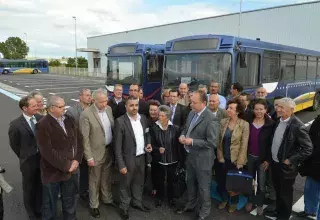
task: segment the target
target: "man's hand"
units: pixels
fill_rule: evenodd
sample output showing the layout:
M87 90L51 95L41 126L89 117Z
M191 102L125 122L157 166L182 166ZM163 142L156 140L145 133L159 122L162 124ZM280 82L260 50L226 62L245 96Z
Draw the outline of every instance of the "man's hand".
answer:
M265 172L267 170L269 166L269 162L265 161L264 162L263 164L262 162L262 166Z
M193 141L193 139L191 138L186 138L185 141L185 145L191 146Z
M161 147L159 148L160 154L163 154L165 152L165 148Z
M152 152L152 148L151 144L147 144L146 148L145 146L145 151L149 153Z
M122 168L121 170L120 168L120 173L124 175L128 174L127 173L127 168Z
M283 163L287 165L290 165L291 164L289 160L290 159L286 159Z
M243 167L243 165L237 165L237 167L236 165L237 169L242 169Z
M95 163L94 159L89 160L87 161L88 165L88 166L93 167L95 166Z
M185 139L186 139L184 135L181 135L179 138L179 142L184 145L185 145Z
M71 168L70 166L69 171L71 173L75 171L75 169L76 171L79 165L79 162L75 160L73 160L71 164Z

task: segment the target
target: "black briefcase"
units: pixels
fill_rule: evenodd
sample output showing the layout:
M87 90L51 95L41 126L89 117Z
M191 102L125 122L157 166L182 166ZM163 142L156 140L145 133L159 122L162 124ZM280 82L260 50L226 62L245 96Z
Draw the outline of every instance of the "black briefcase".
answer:
M246 171L240 170L230 170L229 172L228 170L226 181L226 189L230 192L232 192L245 195L252 195L253 189L253 176Z

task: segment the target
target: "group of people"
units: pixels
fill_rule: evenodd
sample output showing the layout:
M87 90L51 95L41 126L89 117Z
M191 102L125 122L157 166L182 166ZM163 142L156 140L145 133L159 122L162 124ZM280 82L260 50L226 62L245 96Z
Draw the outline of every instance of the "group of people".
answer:
M57 219L57 200L61 195L63 219L76 219L76 211L79 198L89 201L90 213L94 218L100 217L99 201L109 206L119 207L119 213L122 219L129 219L129 206L144 212L152 210L143 201L143 193L148 168L151 164L152 195L155 199L155 207L163 206L166 194L169 207L176 208L176 213L181 214L188 211L195 211L197 220L204 220L210 215L211 203L210 194L212 175L217 183L217 190L222 200L218 206L219 210L228 207L229 213L236 212L240 192L228 192L226 185L228 171L233 170L246 169L253 177L257 176L258 188L257 193L250 196L246 209L249 213L256 205L258 215L266 215L282 219L289 219L292 209L294 182L300 168L304 168L302 173L308 176L306 187L319 190L319 178L316 170L311 172L319 163L315 154L318 136L317 125L313 125L309 135L303 123L294 114L295 103L291 98L276 97L273 104L266 100L267 92L263 87L257 89L253 96L243 92L243 87L238 83L232 83L230 90L231 97L225 97L219 94L219 82L212 81L209 88L205 85L200 85L196 91L190 92L187 84L181 83L177 89L164 89L160 101L154 100L143 101L142 89L136 84L131 84L129 91L129 96L124 99L122 85L116 84L111 98L105 89L98 89L92 92L88 89L80 90L79 103L65 111L65 102L61 97L53 96L49 98L45 109L43 105L43 96L38 92L32 92L18 102L23 114L10 123L9 134L10 146L19 159L22 177L24 204L30 219ZM176 196L174 185L177 167L185 167L188 202L182 207L176 207ZM119 184L120 204L115 204L112 194L112 173L114 165L120 174ZM319 198L309 201L308 206L301 216L313 215L318 210ZM275 200L276 207L263 213L263 205L268 194L269 198ZM315 119L314 124L320 121Z

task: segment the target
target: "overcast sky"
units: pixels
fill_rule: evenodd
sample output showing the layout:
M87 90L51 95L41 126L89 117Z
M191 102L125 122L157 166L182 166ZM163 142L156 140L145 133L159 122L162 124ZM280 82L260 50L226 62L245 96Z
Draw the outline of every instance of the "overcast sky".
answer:
M85 48L87 45L87 37L104 34L169 23L224 14L235 12L239 12L239 4L240 0L0 0L0 41L4 41L11 36L17 36L25 40L27 35L27 42L30 49L29 56L34 56L46 58L53 57L74 56L74 21L73 16L77 17L77 26L78 48ZM243 11L302 2L306 2L309 0L243 0Z

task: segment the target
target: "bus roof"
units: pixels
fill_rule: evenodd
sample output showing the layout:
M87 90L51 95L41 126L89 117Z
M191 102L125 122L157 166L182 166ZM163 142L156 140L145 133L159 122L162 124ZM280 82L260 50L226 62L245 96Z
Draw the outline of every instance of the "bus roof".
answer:
M277 51L290 53L307 55L312 56L320 56L320 51L316 51L297 47L289 46L278 44L267 42L259 40L255 40L225 35L214 35L208 34L210 35L198 35L188 36L171 40L166 42L166 51L171 51L171 48L174 43L174 42L179 41L189 40L218 38L219 40L219 45L220 49L224 48L234 48L237 44L237 42L241 42L241 47L249 47L259 49L263 49L273 51Z
M38 61L36 62L43 61L41 62L46 61L47 63L47 60L43 59L30 60L22 59L14 59L16 60L12 59L0 59L0 62L33 62Z
M164 53L165 47L165 45L163 44L146 44L140 43L136 42L138 43L122 43L113 45L108 48L108 54L111 54L113 48L130 47L135 50L134 51L133 53L141 53L147 51L149 51L155 53Z

